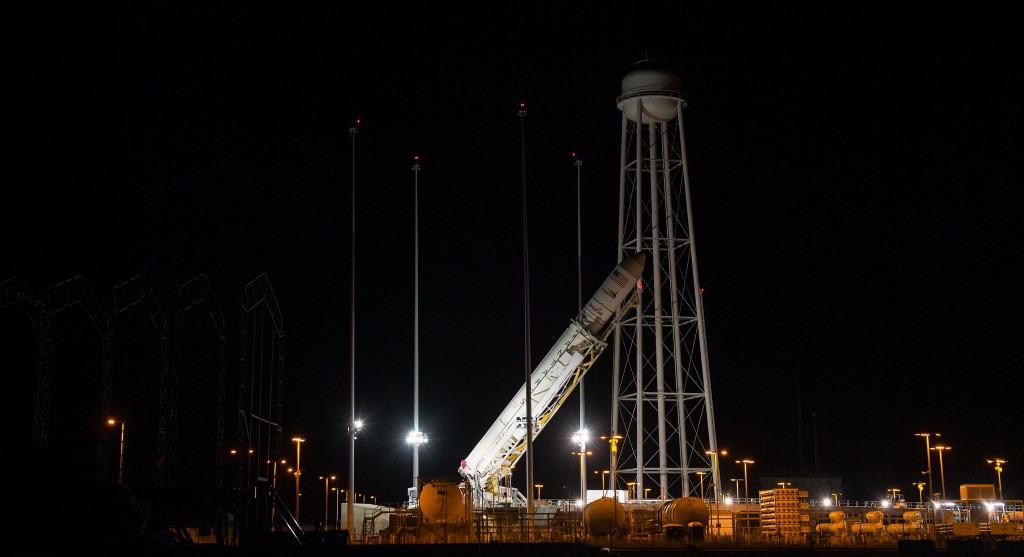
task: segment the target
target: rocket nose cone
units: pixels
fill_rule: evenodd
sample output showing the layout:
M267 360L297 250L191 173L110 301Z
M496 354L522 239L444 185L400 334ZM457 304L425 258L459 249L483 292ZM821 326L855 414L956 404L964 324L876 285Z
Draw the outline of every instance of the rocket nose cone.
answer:
M632 254L621 262L620 266L632 276L638 278L640 277L645 266L646 256L645 252L640 251Z

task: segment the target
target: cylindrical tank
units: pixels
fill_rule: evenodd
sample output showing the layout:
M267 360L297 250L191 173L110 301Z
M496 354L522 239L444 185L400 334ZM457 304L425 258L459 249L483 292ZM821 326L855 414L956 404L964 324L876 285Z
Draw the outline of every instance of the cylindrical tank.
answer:
M903 518L905 522L910 523L918 523L922 521L922 515L920 511L907 511L903 513Z
M846 528L845 522L839 521L840 522L824 523L820 523L816 525L816 532L823 534L841 534Z
M707 506L701 499L694 497L684 497L684 498L667 501L662 507L660 511L662 526L673 524L685 526L695 522L699 523L703 526L709 525L709 511Z
M419 502L424 522L456 523L466 521L466 508L464 495L456 483L443 481L431 481L424 486L420 493Z
M883 529L883 524L880 522L870 522L866 523L855 523L850 526L850 532L854 534L875 535L880 533Z
M884 516L884 511L870 511L865 514L865 521L869 523L876 523L880 522Z
M831 522L834 523L843 522L846 517L846 513L843 511L831 511L828 516Z
M626 522L625 510L621 503L612 497L602 497L590 503L584 508L583 517L584 529L589 535L598 536L614 535L620 533Z
M681 81L678 75L667 68L663 63L653 60L643 60L635 64L634 69L627 73L622 82L622 94L619 98L617 105L627 118L635 122L641 119L643 124L655 122L666 122L676 118L678 106L685 107L686 103L681 92ZM642 112L637 110L642 103Z

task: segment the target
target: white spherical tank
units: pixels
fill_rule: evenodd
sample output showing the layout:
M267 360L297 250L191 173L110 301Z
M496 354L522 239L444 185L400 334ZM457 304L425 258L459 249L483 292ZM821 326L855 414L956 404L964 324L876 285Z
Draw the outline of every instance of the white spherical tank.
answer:
M466 507L463 493L455 482L434 481L426 484L421 491L419 499L420 508L425 522L457 523L466 521Z
M621 531L625 524L626 519L624 508L620 502L610 497L603 497L590 503L584 508L583 517L585 531L590 535L597 536L615 535Z
M678 109L686 106L685 98L681 92L681 78L660 62L652 60L645 60L636 63L633 69L622 79L622 93L618 99L617 106L630 120L647 124L654 122L665 122L676 118Z

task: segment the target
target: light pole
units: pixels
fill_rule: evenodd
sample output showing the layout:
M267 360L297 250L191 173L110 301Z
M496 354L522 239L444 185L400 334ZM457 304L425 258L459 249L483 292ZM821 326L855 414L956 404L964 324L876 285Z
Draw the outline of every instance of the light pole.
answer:
M534 484L534 488L536 489L536 493L537 493L536 497L539 501L541 498L541 488L543 488L543 484Z
M730 482L734 482L735 486L736 495L736 499L739 500L739 483L745 481L741 478L730 478Z
M942 435L938 433L916 433L915 436L924 437L926 444L927 470L929 489L930 494L935 493L933 487L932 472L930 446L930 436L940 437Z
M997 473L998 490L999 496L999 500L1003 500L1003 492L1001 482L1001 473L1003 469L1002 465L1008 462L1001 459L994 459L985 461L990 464L995 464L994 468Z
M585 507L587 503L587 490L585 469L586 463L586 457L592 454L591 451L585 450L586 437L587 433L584 429L574 434L573 441L579 443L580 450L570 453L579 456L580 468L580 478L581 500L581 504Z
M727 455L727 450L722 450L718 451L706 450L705 454L712 456L712 469L714 492L716 502L721 498L720 473L718 466L718 459L719 455Z
M834 498L835 504L838 508L838 496L842 494L836 493L831 493L832 497Z
M125 420L118 420L111 418L106 422L110 425L115 425L120 423L120 435L119 454L118 477L118 484L123 484L124 462L125 434Z
M356 371L355 360L356 335L355 331L356 319L356 185L356 136L359 132L358 125L360 120L356 120L357 125L350 128L352 159L351 200L351 275L350 326L350 390L349 394L350 410L349 416L353 421L348 430L349 451L348 492L355 494L355 447L356 433L360 422L356 419L355 381ZM349 499L347 506L347 529L350 537L354 535L353 526L354 505L352 500L354 496Z
M295 514L296 522L298 522L300 518L300 489L301 463L300 459L301 451L301 444L306 440L303 438L295 437L291 440L296 443L296 462L295 473L294 473L296 485L295 494Z
M756 462L748 458L742 460L737 460L736 463L742 463L743 465L744 475L743 479L744 483L744 495L749 503L749 488L747 468L748 464L753 464Z
M335 493L336 497L335 506L335 519L333 523L335 531L340 530L340 493L345 490L343 490L336 487L331 488Z
M584 379L582 376L578 381L579 401L579 430L573 435L573 441L579 445L578 454L580 458L580 466L581 502L584 508L587 504L587 480L585 472L587 465L587 456L591 454L586 448L586 444L589 439L589 434L585 426L585 398ZM582 270L581 194L580 179L580 168L583 162L572 152L573 162L576 169L577 203L577 241L578 311L583 309Z
M615 493L616 487L617 459L617 445L619 441L623 439L623 436L616 434L608 436L601 436L602 441L603 440L607 439L610 444L611 476L611 488L613 492L613 498L617 498ZM602 486L602 491L604 491L604 486Z
M703 483L706 472L702 471L696 472L699 477L700 494L700 498L704 501L704 483Z
M923 490L925 483L923 482L917 482L912 485L914 485L918 488L919 492L919 503L923 504Z
M414 493L413 498L419 498L415 491L419 475L419 445L427 443L427 436L419 430L419 297L419 272L418 207L418 178L421 168L419 162L419 156L415 154L413 168L415 179L415 219L414 268L414 398L414 430L408 434L407 441L413 446L413 483Z
M594 471L595 475L600 473L601 477L602 491L602 497L606 496L605 482L605 478L608 473L609 475L609 470L604 470L602 471Z
M363 424L362 420L356 420L349 428L348 434L349 438L349 463L348 492L353 495L347 498L347 506L346 527L350 537L354 534L353 526L354 508L356 491L355 490L355 476L354 472L355 462L354 454L357 435Z
M891 501L894 508L897 502L897 494L902 490L899 488L891 488L886 490L886 491L891 493Z
M946 498L946 495L944 477L943 452L947 450L951 450L951 447L947 446L938 445L930 449L932 450L937 450L939 455L940 465L940 478L942 486L942 498L945 502Z
M644 488L644 499L647 500L648 498L648 492L651 491L651 488Z
M323 521L324 529L326 530L329 523L329 494L330 490L329 485L329 481L337 478L333 475L328 477L326 476L321 476L319 479L325 480L325 511Z

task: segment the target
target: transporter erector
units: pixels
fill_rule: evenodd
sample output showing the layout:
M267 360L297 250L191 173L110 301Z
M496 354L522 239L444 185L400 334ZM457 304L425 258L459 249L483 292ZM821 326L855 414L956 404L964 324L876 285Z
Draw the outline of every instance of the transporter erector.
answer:
M629 310L635 291L642 287L640 282L646 259L645 252L635 252L619 262L596 292L531 374L531 388L533 437L537 436L607 346L606 339L623 313ZM469 455L461 461L459 472L472 492L474 508L487 508L498 506L526 507L526 497L515 488L501 483L526 450L526 387L525 383Z

